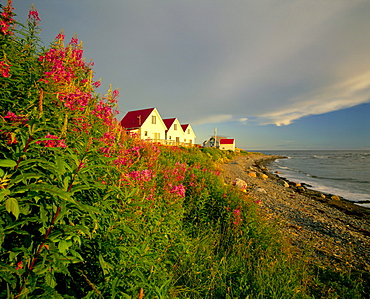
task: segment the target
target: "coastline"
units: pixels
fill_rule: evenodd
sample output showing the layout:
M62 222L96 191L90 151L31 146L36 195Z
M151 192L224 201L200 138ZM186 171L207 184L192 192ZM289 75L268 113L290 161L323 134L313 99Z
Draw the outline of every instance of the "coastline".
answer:
M238 179L244 180L247 185L246 194L259 203L259 211L268 221L275 222L286 239L294 246L300 250L309 251L310 255L316 263L342 271L357 271L370 275L370 209L355 204L342 198L310 189L299 182L290 182L267 169L268 164L274 160L286 157L253 153L249 154L237 157L227 164L222 165L224 172L224 179L226 183L231 183Z

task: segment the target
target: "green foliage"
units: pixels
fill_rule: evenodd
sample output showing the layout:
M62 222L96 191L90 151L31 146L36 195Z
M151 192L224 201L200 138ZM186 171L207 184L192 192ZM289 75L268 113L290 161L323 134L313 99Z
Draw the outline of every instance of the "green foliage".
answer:
M63 34L59 34L48 48L40 47L37 11L33 7L26 26L19 24L14 30L11 3L3 9L0 37L0 126L0 298L267 298L311 298L307 289L307 266L293 258L290 250L280 238L278 232L259 218L257 204L232 187L224 185L217 164L233 158L235 153L210 149L163 147L143 141L129 135L117 124L115 108L119 91L110 90L102 98L94 92L100 82L94 82L91 64L82 60L82 46L75 37L65 47ZM319 278L315 292L324 289Z

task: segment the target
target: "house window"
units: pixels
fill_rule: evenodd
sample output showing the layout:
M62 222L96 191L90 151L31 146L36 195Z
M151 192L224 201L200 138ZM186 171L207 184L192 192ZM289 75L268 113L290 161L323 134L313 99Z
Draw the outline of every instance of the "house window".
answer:
M180 142L180 138L178 137L176 137L176 142L179 143Z
M184 142L186 142L186 139L184 139Z
M171 140L171 138L173 137L169 136L169 140Z
M174 130L177 130L177 124L174 124Z
M156 116L153 115L152 118L152 124L156 124Z
M190 129L189 130L188 128L187 133L190 134Z
M148 131L144 131L144 136L148 136Z

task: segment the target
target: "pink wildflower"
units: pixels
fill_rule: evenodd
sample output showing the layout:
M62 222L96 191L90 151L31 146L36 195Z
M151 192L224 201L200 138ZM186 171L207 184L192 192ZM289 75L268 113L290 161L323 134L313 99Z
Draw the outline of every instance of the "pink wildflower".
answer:
M23 262L21 261L17 263L16 271L17 270L23 269Z
M241 215L241 211L240 208L235 209L233 212L234 220L233 222L235 226L236 224L236 226L240 224L242 221Z
M9 111L8 111L7 115L4 118L10 121L11 122L20 122L24 125L25 123L29 121L29 119L24 116L19 116L14 113L13 113Z
M31 21L37 22L41 21L39 17L38 11L32 10L30 10L28 15L28 19Z
M6 78L10 77L10 66L12 66L8 64L4 61L0 61L0 72L1 76Z
M13 33L11 30L11 26L14 22L14 19L12 19L13 13L12 1L10 0L8 0L8 4L4 8L0 18L0 32L4 35L12 35Z
M65 37L65 35L60 33L60 34L57 35L55 39L59 40L64 41Z
M92 83L93 87L97 88L100 87L101 83L100 81L96 81Z
M171 188L170 193L175 193L179 195L180 197L184 197L185 195L185 188L181 183L180 185L172 187L172 190Z
M76 44L77 46L78 42L78 39L76 38L72 38L69 44Z
M58 147L65 148L67 147L64 139L58 139L60 138L54 135L48 134L44 137L50 139L48 140L37 141L36 144L42 144L46 147L51 147L53 148Z

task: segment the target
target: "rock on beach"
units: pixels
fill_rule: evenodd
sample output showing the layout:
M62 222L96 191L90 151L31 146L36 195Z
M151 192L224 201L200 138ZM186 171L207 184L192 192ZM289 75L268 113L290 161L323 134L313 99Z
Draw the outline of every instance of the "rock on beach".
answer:
M246 156L238 156L230 163L222 165L225 183L231 183L237 179L242 181L246 184L245 192L253 201L260 202L259 207L260 214L270 221L277 222L282 235L296 248L303 251L308 248L312 248L311 256L313 262L323 266L328 266L336 270L347 271L353 270L365 272L370 276L370 209L358 206L335 195L327 195L311 189L299 182L289 182L275 174L270 173L267 167L269 161L284 157L258 154L250 154Z

